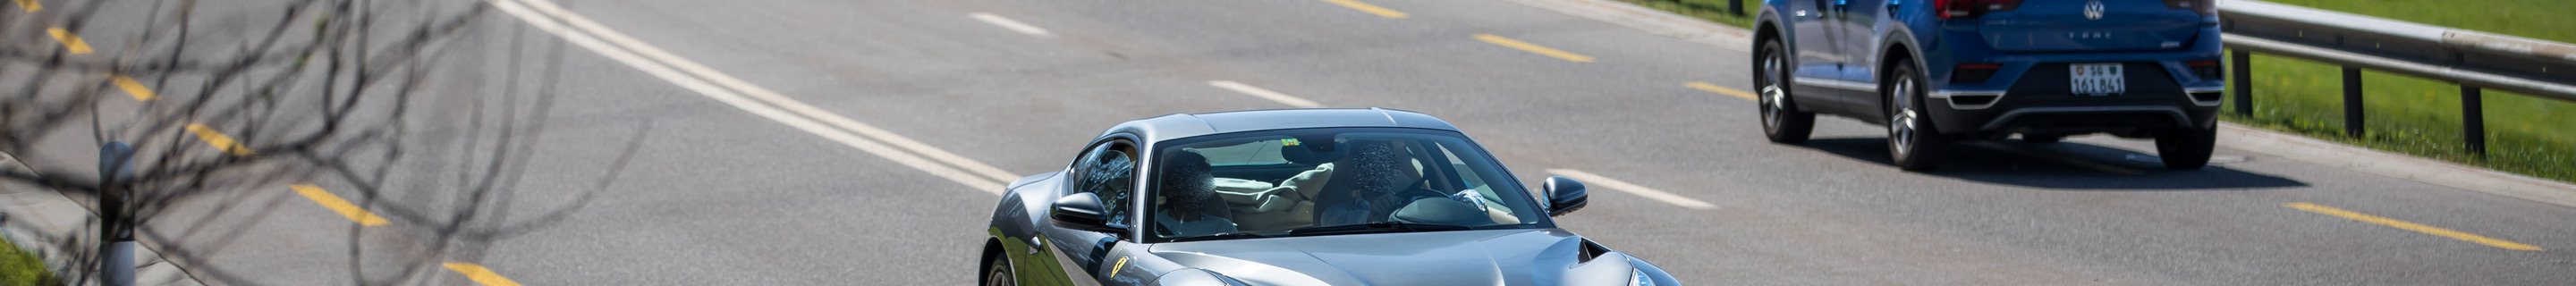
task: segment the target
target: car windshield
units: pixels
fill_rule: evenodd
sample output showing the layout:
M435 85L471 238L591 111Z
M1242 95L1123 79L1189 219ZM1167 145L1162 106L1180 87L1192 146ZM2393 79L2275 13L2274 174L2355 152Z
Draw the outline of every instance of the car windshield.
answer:
M1303 129L1225 134L1179 140L1157 146L1157 161L1148 231L1160 239L1244 238L1317 233L1350 233L1354 230L1405 231L1542 227L1547 219L1527 194L1487 154L1454 132L1401 129Z

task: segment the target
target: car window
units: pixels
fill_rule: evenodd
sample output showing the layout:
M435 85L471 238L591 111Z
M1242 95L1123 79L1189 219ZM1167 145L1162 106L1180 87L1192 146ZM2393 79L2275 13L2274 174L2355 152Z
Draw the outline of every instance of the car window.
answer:
M1292 138L1278 137L1266 138L1245 138L1253 141L1231 141L1241 143L1223 146L1191 147L1194 152L1207 158L1208 163L1214 166L1261 165L1284 164L1290 163L1280 155L1280 148L1287 146L1295 146L1298 141Z
M1102 144L1086 154L1080 166L1075 170L1081 174L1075 183L1074 191L1092 193L1099 197L1103 203L1105 221L1114 226L1125 227L1131 206L1130 202L1133 192L1137 162L1123 142Z
M1456 133L1418 130L1357 128L1284 130L1214 135L1169 141L1156 147L1153 183L1149 185L1147 233L1160 238L1192 237L1231 232L1278 234L1301 228L1396 221L1410 223L1480 227L1548 225L1546 218L1528 193L1519 188L1491 157ZM1230 165L1271 165L1254 169L1223 169ZM1238 177L1214 176L1210 170L1219 170ZM1271 178L1246 182L1243 178Z
M1474 150L1460 142L1443 142L1433 145L1434 152L1441 154L1447 162L1445 169L1453 177L1448 178L1458 183L1454 188L1473 191L1474 195L1481 196L1482 200L1475 201L1484 207L1516 216L1524 215L1501 203L1504 197L1493 188L1494 183L1510 183L1508 182L1488 182L1488 178L1508 180L1509 176L1501 175L1498 168L1476 168L1468 159L1456 156L1460 152L1473 152ZM1470 156L1476 160L1474 164L1492 164L1482 161L1483 156Z

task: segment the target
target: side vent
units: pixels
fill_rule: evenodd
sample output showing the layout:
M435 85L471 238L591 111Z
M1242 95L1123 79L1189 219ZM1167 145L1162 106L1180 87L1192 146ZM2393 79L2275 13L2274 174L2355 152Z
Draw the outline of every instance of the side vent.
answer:
M1581 245L1578 262L1583 263L1587 263L1593 259L1611 252L1611 250L1588 239L1583 239L1580 241Z

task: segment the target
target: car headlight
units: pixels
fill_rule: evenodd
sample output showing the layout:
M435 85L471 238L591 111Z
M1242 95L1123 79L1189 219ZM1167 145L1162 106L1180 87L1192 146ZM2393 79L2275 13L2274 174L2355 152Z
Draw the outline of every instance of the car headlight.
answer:
M1632 277L1628 285L1635 286L1651 286L1656 285L1651 278L1640 270L1632 269Z

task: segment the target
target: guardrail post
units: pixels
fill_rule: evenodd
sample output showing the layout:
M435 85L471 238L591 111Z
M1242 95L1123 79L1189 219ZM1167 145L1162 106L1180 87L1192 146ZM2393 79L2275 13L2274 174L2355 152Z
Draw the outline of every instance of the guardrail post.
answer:
M2342 66L2344 92L2345 124L2346 133L2349 137L2363 137L2364 118L2362 75L2362 70L2356 67L2348 66Z
M1728 8L1731 13L1735 16L1745 16L1747 15L1743 7L1742 1L1746 0L1727 0L1728 4Z
M101 146L99 165L100 179L98 210L100 218L100 258L97 264L99 285L106 286L135 286L134 250L137 246L132 235L133 227L127 203L128 181L133 175L132 167L133 147L121 141L113 141Z
M2234 91L2232 95L2237 114L2250 117L2253 113L2252 90L2252 81L2250 80L2251 52L2243 49L2232 49L2229 76L2229 84L2234 86Z
M2469 85L2461 85L2461 104L2463 112L2463 135L2467 145L2472 153L2482 158L2487 155L2482 110L2482 89L2478 87Z

